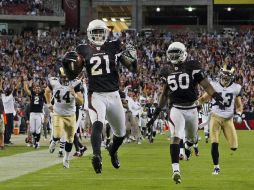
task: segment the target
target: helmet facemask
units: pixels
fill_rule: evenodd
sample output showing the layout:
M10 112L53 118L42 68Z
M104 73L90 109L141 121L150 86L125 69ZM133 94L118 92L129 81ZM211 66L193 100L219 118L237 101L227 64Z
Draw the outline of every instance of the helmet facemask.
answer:
M178 64L182 63L186 60L187 56L186 48L185 48L184 44L183 44L179 42L172 42L174 43L170 44L166 52L167 58L172 64Z
M222 69L220 73L220 83L224 86L228 86L233 82L234 78L234 74L229 71L225 71Z

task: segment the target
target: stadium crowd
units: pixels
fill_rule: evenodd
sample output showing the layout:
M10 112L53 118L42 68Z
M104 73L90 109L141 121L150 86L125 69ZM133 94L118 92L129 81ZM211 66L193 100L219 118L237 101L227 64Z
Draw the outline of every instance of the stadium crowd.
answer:
M121 84L123 89L128 86L130 94L138 99L141 96L145 97L145 101L157 101L160 90L160 79L159 72L162 67L167 61L165 53L169 43L172 41L180 41L187 45L189 55L188 59L198 59L203 65L208 75L212 78L216 77L219 70L223 63L232 64L237 68L237 72L236 81L243 86L243 103L245 112L253 112L254 104L254 33L250 32L240 32L230 36L218 34L179 33L175 34L171 33L161 33L157 32L148 36L139 34L139 36L123 33L121 37L137 45L140 71L138 75L134 75L123 69L121 71ZM28 97L24 91L24 80L31 79L35 82L39 82L42 87L46 87L48 76L55 76L61 64L61 58L65 52L73 49L78 44L86 42L85 36L75 30L52 30L46 34L39 37L37 33L29 32L25 32L20 35L11 36L0 36L0 70L3 90L10 89L14 90L15 100L15 109L18 114L17 117L24 117L24 112L26 105L29 101Z
M47 7L45 5L46 0L0 0L0 10L2 14L10 14L14 12L16 13L14 14L29 15L52 15L54 11Z

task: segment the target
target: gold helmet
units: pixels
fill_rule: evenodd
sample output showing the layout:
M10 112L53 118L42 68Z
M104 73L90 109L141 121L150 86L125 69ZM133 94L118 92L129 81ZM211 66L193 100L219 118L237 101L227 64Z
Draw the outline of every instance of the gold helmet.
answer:
M234 67L229 65L224 64L222 68L220 70L219 76L221 84L225 86L228 86L229 85L234 81L235 77L235 72L236 72Z
M59 69L59 73L60 83L63 85L68 86L69 85L69 81L64 71L63 67L60 67Z

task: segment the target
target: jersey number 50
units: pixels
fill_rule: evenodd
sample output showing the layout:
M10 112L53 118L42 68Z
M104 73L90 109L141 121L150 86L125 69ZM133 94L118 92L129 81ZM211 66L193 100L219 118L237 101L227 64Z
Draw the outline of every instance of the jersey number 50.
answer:
M175 75L172 75L168 76L167 82L168 82L169 87L171 91L176 91L178 88L183 89L187 89L189 88L190 78L189 80L189 75L187 73L183 73L177 76Z

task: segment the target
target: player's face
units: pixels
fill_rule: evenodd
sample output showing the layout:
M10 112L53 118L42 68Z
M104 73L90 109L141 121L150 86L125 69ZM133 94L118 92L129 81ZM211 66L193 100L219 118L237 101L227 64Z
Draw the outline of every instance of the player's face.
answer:
M41 90L40 86L35 86L34 90L36 94L37 94L41 92Z
M61 76L60 79L61 85L69 86L67 85L69 85L69 81L67 77L65 76Z
M220 81L223 86L227 86L232 82L233 76L231 73L224 71L221 73L220 80Z
M90 35L91 35L93 41L98 42L99 42L103 43L103 44L100 45L103 45L104 44L105 40L106 40L105 30L103 29L96 29L92 30Z

